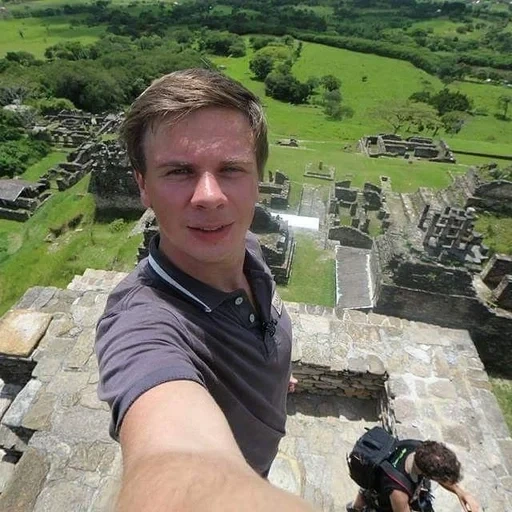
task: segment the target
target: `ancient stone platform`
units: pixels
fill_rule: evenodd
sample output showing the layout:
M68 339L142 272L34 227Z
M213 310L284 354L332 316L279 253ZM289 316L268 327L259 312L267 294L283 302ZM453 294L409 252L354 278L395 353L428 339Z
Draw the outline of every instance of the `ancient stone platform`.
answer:
M336 247L336 305L341 308L357 309L372 308L372 277L370 267L370 260L371 250L338 245Z
M320 510L332 512L343 511L345 502L351 500L357 488L349 479L344 459L352 444L367 426L382 422L402 437L431 438L444 441L456 451L464 467L464 485L478 496L486 512L512 511L512 441L473 343L466 331L449 329L363 312L288 303L288 307L294 326L294 372L299 379L302 392L290 398L288 432L270 475L271 481L316 503ZM117 273L89 271L83 276L75 278L67 290L38 287L30 289L13 309L51 315L51 321L29 356L1 356L0 431L0 510L23 512L70 511L105 512L110 510L118 485L121 466L120 448L108 437L109 411L96 397L97 365L93 350L95 324L104 307L108 293L123 276ZM460 511L458 500L444 491L438 491L436 503L437 512Z

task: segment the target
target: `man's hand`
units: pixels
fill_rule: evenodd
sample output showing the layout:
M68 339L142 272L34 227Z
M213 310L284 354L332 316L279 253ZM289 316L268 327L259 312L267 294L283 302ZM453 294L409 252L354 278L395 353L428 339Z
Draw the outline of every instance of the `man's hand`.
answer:
M298 383L298 379L296 379L291 373L288 387L288 393L294 393L296 390Z
M470 494L461 487L461 486L456 483L439 482L440 485L457 496L464 512L479 512L480 509L478 501Z

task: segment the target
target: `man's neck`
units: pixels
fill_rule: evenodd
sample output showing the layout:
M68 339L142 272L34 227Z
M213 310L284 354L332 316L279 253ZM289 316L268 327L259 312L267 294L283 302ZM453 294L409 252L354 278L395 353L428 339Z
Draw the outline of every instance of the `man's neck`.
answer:
M159 249L167 258L172 263L182 271L194 278L214 288L228 293L240 289L245 289L250 295L250 288L244 273L245 249L238 259L227 261L212 263L207 263L199 261L185 255L178 255L160 239Z

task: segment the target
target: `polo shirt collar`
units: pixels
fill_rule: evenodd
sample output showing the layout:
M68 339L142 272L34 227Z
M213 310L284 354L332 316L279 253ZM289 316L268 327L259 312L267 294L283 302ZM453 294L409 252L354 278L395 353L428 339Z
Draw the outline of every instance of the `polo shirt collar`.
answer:
M159 249L160 235L158 234L151 239L149 246L148 265L159 277L163 281L168 285L178 291L204 310L206 313L210 313L228 299L239 294L239 291L229 292L224 292L205 283L194 278L181 270L168 259ZM244 272L254 277L259 277L263 274L266 275L264 268L250 251L246 249L244 265Z

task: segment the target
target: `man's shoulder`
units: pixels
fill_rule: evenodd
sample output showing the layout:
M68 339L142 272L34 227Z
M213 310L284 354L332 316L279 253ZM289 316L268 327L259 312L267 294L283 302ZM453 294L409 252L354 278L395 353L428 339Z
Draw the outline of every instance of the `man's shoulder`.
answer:
M152 276L146 258L137 265L135 269L118 284L110 294L108 298L103 317L124 311L130 311L147 307L151 307L156 310L155 306L159 304L165 305L162 295L156 286L156 279Z

